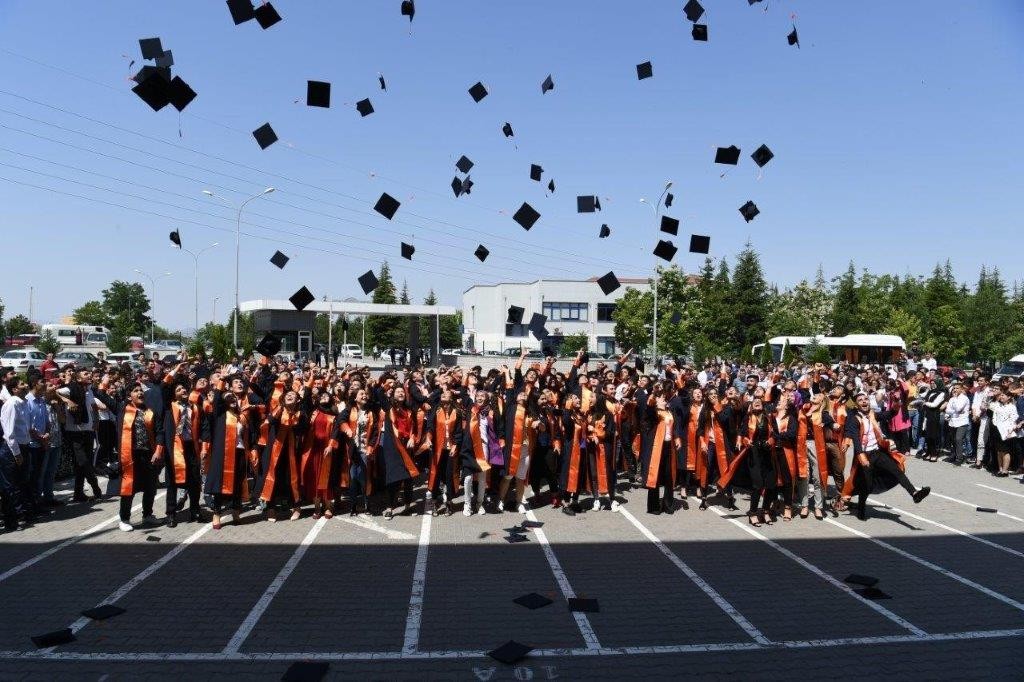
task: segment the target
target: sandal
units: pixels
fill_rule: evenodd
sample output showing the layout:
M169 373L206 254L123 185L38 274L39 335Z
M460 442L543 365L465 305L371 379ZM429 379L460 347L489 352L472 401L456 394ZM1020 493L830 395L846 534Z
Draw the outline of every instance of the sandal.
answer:
M800 512L799 515L801 519L806 519L808 518L809 510L807 507L803 507ZM821 513L817 510L816 508L816 513Z
M751 526L756 527L761 527L762 524L755 514L748 514L748 522Z
M332 519L334 515L332 509L328 508L323 513L324 518L328 519Z
M815 508L814 513L814 517L815 519L820 521L824 519L822 512L819 508Z
M301 513L299 509L294 509L291 515L290 516L290 520L292 521L296 521L300 519L301 517Z
M786 507L783 512L783 520L787 522L791 521L793 517L792 516L792 512L790 507Z
M394 514L392 509L390 508L386 508L383 512L383 518L384 518L389 520L393 518Z

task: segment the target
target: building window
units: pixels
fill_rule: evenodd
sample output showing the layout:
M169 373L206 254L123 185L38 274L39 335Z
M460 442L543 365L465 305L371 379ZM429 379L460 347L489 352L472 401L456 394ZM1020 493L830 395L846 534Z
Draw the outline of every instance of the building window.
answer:
M560 302L543 302L542 311L549 321L557 322L562 321L585 322L589 321L589 309L588 304L584 303Z
M613 355L615 352L615 336L597 336L597 352L606 355Z
M612 322L615 308L615 303L597 303L597 322Z
M510 324L506 323L505 328L505 337L515 337L519 338L528 336L528 325L524 324Z

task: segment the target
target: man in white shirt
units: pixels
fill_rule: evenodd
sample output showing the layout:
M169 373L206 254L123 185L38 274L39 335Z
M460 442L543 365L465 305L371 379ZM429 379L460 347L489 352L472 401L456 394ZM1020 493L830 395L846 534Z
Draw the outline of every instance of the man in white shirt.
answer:
M922 368L929 371L936 371L938 367L936 360L931 352L926 352L924 357L921 362Z
M93 448L95 433L93 415L95 407L95 400L91 387L91 373L87 370L81 370L68 386L59 390L58 394L63 398L68 407L65 422L65 433L74 455L74 471L75 475L73 501L78 502L87 502L91 500L84 494L84 483L88 481L96 499L102 496L94 467Z
M982 373L975 381L975 391L972 402L971 411L971 419L977 426L977 434L975 452L975 461L970 468L980 469L984 466L990 437L991 418L990 411L990 404L992 397L992 392L989 386L990 378Z
M5 530L17 530L19 514L24 514L29 521L33 515L31 492L27 489L28 447L30 439L28 409L24 398L28 391L28 382L15 376L3 383L8 395L0 409L0 429L3 435L0 441L0 506L4 519Z
M970 419L971 407L970 400L966 395L962 384L953 384L952 389L952 396L946 404L945 412L948 426L954 431L953 444L953 463L959 467L966 458L965 451L965 444L970 432Z

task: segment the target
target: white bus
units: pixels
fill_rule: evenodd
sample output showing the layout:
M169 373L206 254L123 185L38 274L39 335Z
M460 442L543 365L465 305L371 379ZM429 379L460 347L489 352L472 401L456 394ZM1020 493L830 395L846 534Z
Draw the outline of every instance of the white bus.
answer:
M41 333L49 331L61 345L75 345L107 347L110 332L108 328L102 326L84 325L47 324L42 327Z
M788 343L795 357L799 357L805 348L816 339L819 345L827 347L833 362L843 361L852 364L896 364L906 348L903 338L893 335L867 334L851 334L841 337L811 336L784 336L774 337L768 340L774 362L780 361L784 345ZM764 343L753 345L752 351L755 361L760 358Z

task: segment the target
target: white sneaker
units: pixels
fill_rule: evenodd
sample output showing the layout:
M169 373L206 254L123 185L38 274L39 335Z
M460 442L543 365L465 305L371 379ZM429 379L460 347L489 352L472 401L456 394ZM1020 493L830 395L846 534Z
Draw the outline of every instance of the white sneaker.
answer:
M592 511L596 512L601 510L602 506L600 499L596 498L593 500L592 507Z
M159 525L160 522L156 516L152 514L144 516L143 523L147 525Z
M522 503L520 503L517 507L517 512L521 514L527 514L528 512L528 508Z
M499 501L497 505L497 508L498 512L504 512L504 505L503 501Z
M619 512L620 510L620 504L617 500L613 500L611 504L611 511L615 512Z
M463 512L464 516L468 517L472 516L472 510L471 505L469 501L467 501L464 506L464 508Z
M485 508L483 504L481 504L478 509L476 513L478 515L484 515L487 513Z
M120 520L119 525L119 529L124 532L130 532L134 530L134 526L129 523Z

